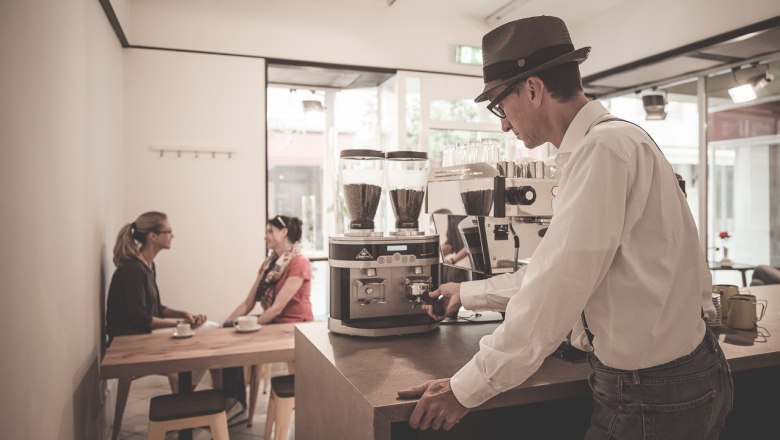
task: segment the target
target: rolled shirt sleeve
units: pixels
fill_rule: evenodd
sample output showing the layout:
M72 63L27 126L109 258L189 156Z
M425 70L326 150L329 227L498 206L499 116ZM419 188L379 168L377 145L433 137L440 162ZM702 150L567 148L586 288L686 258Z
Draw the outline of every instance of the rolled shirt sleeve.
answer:
M469 310L478 311L497 311L504 312L510 298L518 292L527 269L527 265L519 268L516 272L499 275L488 279L461 283L460 290L460 297L463 307Z

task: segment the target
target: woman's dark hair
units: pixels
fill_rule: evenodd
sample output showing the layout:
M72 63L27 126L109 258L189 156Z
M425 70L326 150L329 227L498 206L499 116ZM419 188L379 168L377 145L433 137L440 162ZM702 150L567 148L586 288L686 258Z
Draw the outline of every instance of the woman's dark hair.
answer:
M571 62L554 67L536 74L544 83L552 97L562 102L566 102L574 98L578 92L582 90L581 77L577 63Z
M279 229L287 228L288 232L287 236L291 243L296 243L300 241L302 234L302 222L299 218L281 215L277 215L267 221L267 223Z

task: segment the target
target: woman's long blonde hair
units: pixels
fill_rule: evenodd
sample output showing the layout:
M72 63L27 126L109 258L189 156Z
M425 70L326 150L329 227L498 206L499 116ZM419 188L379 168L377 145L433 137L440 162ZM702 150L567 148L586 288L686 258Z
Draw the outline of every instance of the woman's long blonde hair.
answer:
M131 259L139 257L140 253L140 246L144 244L148 233L161 231L164 227L163 222L167 220L167 215L161 212L151 211L142 214L133 222L122 227L117 236L116 243L114 247L114 254L113 261L116 267Z

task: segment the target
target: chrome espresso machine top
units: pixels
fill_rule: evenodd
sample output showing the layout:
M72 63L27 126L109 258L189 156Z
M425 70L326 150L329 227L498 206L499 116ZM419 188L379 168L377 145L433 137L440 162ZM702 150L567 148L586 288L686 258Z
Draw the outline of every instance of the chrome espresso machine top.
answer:
M439 240L437 235L426 235L419 230L418 222L425 194L427 170L427 153L411 151L399 151L386 153L376 150L343 150L340 156L340 172L345 200L350 219L350 230L344 234L329 237L330 293L330 312L328 326L331 331L344 334L364 336L386 336L425 332L439 326L418 306L424 302L440 307L438 303L430 300L428 293L437 288L439 280ZM385 170L387 177L387 186L395 218L395 230L387 235L374 229L374 219L385 184Z
M481 162L451 166L434 169L429 173L426 199L426 212L432 214L437 231L441 236L447 227L456 227L467 249L468 261L453 266L471 273L471 279L481 279L504 273L516 271L520 265L527 263L544 236L553 214L553 203L558 187L558 179L554 177L554 169L546 166L542 161L527 161L521 162L503 161L495 164Z

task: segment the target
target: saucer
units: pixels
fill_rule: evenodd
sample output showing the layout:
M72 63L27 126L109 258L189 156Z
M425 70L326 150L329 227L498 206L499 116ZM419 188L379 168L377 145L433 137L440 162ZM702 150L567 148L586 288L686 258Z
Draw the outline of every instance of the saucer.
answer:
M193 331L188 332L190 333L183 334L179 334L175 328L174 329L171 335L175 338L186 338L191 337L196 333Z
M237 331L241 333L246 333L253 332L259 330L262 326L263 325L258 324L253 327L248 329L240 329L238 326L234 327L236 330Z

